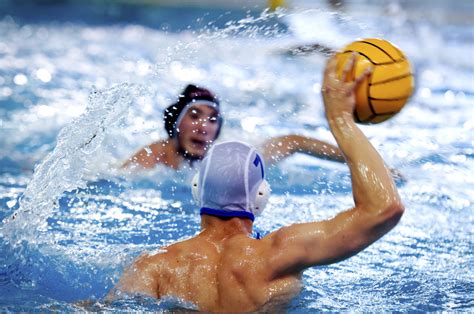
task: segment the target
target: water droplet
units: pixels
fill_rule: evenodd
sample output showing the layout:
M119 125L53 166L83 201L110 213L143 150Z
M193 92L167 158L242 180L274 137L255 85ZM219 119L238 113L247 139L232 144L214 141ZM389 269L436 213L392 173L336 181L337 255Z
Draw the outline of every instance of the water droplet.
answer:
M24 85L28 83L28 79L25 75L20 73L20 74L15 75L14 79L13 80L16 85L20 85L20 86Z

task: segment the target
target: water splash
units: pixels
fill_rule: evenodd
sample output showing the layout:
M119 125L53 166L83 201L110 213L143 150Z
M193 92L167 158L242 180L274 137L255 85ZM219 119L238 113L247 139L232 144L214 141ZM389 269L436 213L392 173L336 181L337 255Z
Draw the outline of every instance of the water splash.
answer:
M231 20L227 22L224 29L220 29L212 23L198 32L200 32L198 39L202 40L216 39L220 40L231 37L232 38L240 35L246 38L255 38L262 34L265 37L278 36L286 33L286 29L281 27L283 26L277 22L287 15L286 9L280 8L273 12L272 12L267 9L262 12L259 16L253 16L249 14L244 18L239 20ZM274 24L268 23L272 21L276 22Z
M135 92L140 88L125 83L105 90L95 90L90 94L88 106L84 114L62 129L57 138L57 143L55 148L35 170L34 176L28 185L20 201L19 209L9 218L4 220L4 224L0 231L13 244L17 244L24 240L31 244L40 242L40 231L47 231L47 219L58 207L58 198L66 191L71 191L78 188L85 187L85 178L88 174L88 165L94 158L94 153L103 141L108 129L117 124L128 112L129 107L133 100Z

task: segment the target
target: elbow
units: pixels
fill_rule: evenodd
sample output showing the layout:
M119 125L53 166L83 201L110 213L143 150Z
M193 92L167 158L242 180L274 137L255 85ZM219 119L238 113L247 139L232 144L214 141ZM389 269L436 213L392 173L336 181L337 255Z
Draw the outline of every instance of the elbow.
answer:
M398 222L404 213L405 209L404 205L403 204L400 200L398 200L389 205L387 210L394 221L395 219L398 224Z
M378 229L382 229L381 232L386 233L397 225L404 213L405 209L404 205L399 200L391 203L382 211L381 217L381 223L378 224Z
M398 200L389 203L382 207L378 207L379 209L369 214L370 218L366 221L370 221L367 226L369 227L370 232L378 238L382 236L388 232L392 229L398 224L402 217L405 209L402 203ZM367 215L365 219L369 218Z

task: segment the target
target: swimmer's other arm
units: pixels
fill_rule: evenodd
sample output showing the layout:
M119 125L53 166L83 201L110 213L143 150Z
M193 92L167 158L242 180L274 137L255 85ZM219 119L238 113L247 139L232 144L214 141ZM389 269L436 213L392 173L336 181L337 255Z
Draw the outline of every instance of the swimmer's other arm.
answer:
M342 153L338 147L328 143L312 138L304 136L292 134L293 135L287 135L271 138L263 144L263 154L266 164L274 164L298 152L310 155L314 157L340 162L345 162L345 160Z
M356 254L380 238L397 224L403 214L404 209L391 175L380 156L354 122L352 115L354 103L354 90L364 76L359 77L354 84L341 82L334 77L335 66L333 58L326 73L323 86L325 90L324 97L327 119L332 133L345 157L351 173L354 200L355 206L326 221L297 224L283 228L267 236L263 239L269 242L270 252L269 268L273 269L273 276L278 277L284 275L296 274L311 266L329 264L343 260Z
M263 145L263 155L266 165L273 165L296 153L303 153L314 157L337 162L345 163L346 161L340 149L336 146L326 142L312 138L300 135L291 134L289 135L280 136L268 139ZM402 173L398 170L390 167L391 176L398 182L403 182L407 180Z

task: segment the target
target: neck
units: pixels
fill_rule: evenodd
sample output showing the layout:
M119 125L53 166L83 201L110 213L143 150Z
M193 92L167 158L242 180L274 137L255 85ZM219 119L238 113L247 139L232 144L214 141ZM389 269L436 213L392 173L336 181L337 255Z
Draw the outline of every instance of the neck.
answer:
M243 234L248 235L252 233L253 226L253 222L249 219L245 218L237 218L237 217L225 219L205 214L201 216L201 228L202 232L208 233L218 237L226 237L239 234Z
M178 169L183 161L185 160L184 156L180 153L179 149L179 145L178 141L176 137L172 137L174 138L169 138L161 143L163 143L163 145L165 154L164 154L163 158L163 162L168 166L174 169Z
M169 142L173 145L176 158L178 159L179 158L180 163L186 160L191 167L193 163L194 162L202 159L202 157L196 157L189 154L183 149L183 147L180 142L179 135L169 138Z

